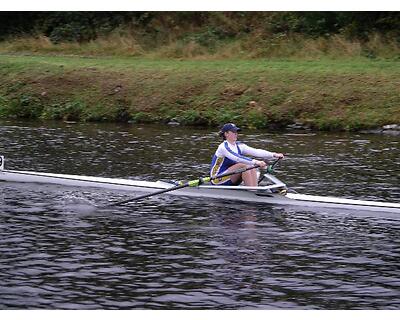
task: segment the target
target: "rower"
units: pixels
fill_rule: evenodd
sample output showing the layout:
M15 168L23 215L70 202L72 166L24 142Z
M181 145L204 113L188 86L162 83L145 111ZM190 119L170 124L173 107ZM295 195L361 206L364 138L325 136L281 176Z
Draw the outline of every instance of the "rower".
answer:
M0 156L0 170L1 172L4 168L4 156Z
M267 165L266 162L248 157L251 156L266 159L280 158L281 160L285 156L281 153L270 152L266 150L253 148L241 142L237 141L238 133L241 129L233 123L226 123L221 128L218 135L224 140L217 149L212 159L210 173L212 177L223 173L233 171L241 168L245 168L253 165L257 165L264 169ZM212 185L238 185L243 181L246 186L256 186L258 185L256 168L242 173L224 177L223 178L211 180Z

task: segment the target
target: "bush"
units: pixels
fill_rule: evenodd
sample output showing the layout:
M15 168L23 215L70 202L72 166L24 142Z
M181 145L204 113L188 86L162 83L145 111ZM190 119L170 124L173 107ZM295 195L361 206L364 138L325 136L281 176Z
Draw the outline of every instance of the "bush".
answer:
M155 117L150 113L144 112L139 112L132 114L131 119L132 122L137 123L150 123L155 121Z
M45 108L44 109L40 116L42 119L57 120L77 121L81 120L86 108L85 103L78 101L69 102L57 104L53 104Z
M247 127L252 128L256 128L260 129L266 127L268 123L268 119L266 115L263 112L259 110L251 110L245 114L245 120Z
M0 97L0 117L6 117L7 115L6 109L9 103L7 99L5 97L1 96Z
M63 42L79 42L88 41L95 38L94 31L89 28L76 23L72 23L70 24L62 25L52 30L48 36L51 41L56 44Z
M207 125L208 121L200 111L196 110L184 110L177 118L177 120L183 124L192 125Z
M34 119L39 118L42 112L43 107L39 99L33 96L25 94L20 95L22 96L8 100L4 98L0 98L0 115L4 117L21 118Z

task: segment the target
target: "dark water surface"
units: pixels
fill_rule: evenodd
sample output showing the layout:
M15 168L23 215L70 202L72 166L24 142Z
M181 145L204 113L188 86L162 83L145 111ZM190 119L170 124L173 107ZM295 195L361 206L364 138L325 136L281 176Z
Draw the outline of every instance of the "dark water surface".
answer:
M307 211L281 207L162 196L144 200L129 206L91 212L80 210L81 203L103 204L132 197L129 193L108 190L0 182L0 309L11 309L300 309L400 309L400 217L378 213L363 216L356 211ZM190 179L207 174L210 157L219 142L214 132L203 129L137 125L125 126L90 124L52 124L4 122L0 123L0 153L6 156L6 167L12 169L153 180L162 179ZM280 134L257 131L246 131L240 137L253 146L287 153L287 159L280 165L277 175L290 186L301 193L400 202L400 137L353 134Z

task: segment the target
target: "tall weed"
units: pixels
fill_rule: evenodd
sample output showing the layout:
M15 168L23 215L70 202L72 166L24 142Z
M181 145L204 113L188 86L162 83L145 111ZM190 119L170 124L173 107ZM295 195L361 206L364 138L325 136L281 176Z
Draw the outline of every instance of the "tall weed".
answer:
M0 52L6 53L25 52L52 54L70 54L96 56L139 56L153 58L213 59L269 58L317 59L326 57L333 58L351 58L363 56L381 58L398 58L400 54L400 44L395 38L386 38L382 35L377 33L371 35L367 41L347 39L344 35L337 34L327 37L310 38L299 34L289 34L279 33L270 35L256 31L235 37L224 37L219 35L217 31L211 29L207 31L182 38L173 36L160 40L154 40L152 45L148 45L146 36L125 31L118 30L90 41L81 43L75 42L52 43L47 37L40 35L36 37L28 36L0 42Z

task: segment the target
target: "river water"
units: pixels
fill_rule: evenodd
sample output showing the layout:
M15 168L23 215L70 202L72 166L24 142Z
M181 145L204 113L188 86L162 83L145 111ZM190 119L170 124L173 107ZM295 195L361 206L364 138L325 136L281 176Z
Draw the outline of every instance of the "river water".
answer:
M83 188L0 182L0 309L400 309L400 217L382 213L360 214L356 211L325 210L311 211L278 206L163 196L146 199L128 206L90 212L80 211L80 203L103 204L133 197L127 192ZM0 125L0 154L6 155L6 167L11 169L152 180L163 179L191 179L207 175L211 155L219 142L217 135L210 129L171 127L166 126L42 123L2 121ZM391 136L320 133L275 133L248 130L239 137L253 146L286 153L287 158L278 165L277 176L299 192L304 193L396 202L400 200L400 138Z

